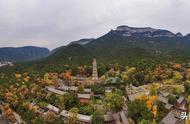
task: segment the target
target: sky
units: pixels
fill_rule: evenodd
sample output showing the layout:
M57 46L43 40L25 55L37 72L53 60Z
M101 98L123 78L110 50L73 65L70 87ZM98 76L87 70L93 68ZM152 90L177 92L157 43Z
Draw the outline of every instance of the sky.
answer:
M78 40L84 38L97 38L99 37L120 25L125 25L137 27L150 27L169 30L175 33L180 32L185 35L185 34L190 33L190 0L0 0L0 47L14 47L31 45L34 46L46 47L51 49L68 44L69 42Z

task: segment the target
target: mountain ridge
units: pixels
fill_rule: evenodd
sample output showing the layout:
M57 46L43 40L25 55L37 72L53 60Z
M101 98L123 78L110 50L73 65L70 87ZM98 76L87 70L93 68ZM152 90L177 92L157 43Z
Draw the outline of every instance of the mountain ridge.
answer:
M89 63L89 59L96 58L101 62L110 63L126 63L137 62L143 60L143 59L151 61L151 59L157 61L185 60L190 59L190 49L189 51L190 44L190 40L189 35L183 36L180 32L176 33L173 33L170 31L162 29L156 29L148 27L142 28L138 28L126 26L119 26L114 30L110 31L104 35L89 42L83 45L82 45L75 43L65 46L60 49L53 54L46 58L46 61L49 61L50 63L57 63L54 60L69 64L74 63L82 63L80 62ZM78 49L81 50L74 51ZM50 58L55 58L50 60Z
M190 60L190 49L189 51L190 43L190 34L185 35L183 36L180 32L176 33L172 33L171 31L163 29L156 29L149 27L140 28L136 27L123 26L119 26L114 30L112 30L98 38L94 39L83 39L69 43L68 45L59 47L55 49L47 56L40 61L41 63L52 64L79 64L86 63L84 64L91 63L92 58L97 58L100 62L105 63L132 63L138 62L144 60L151 61L153 60L157 62L162 61L183 61Z
M44 47L28 46L25 46L21 47L1 47L0 50L0 61L9 61L14 62L29 61L43 58L48 56L50 52L49 49L48 49Z

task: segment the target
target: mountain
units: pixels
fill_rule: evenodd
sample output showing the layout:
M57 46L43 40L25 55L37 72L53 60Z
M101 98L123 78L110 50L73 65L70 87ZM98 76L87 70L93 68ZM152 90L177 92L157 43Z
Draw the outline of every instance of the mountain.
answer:
M49 55L50 51L46 48L37 47L31 46L27 46L23 47L6 47L0 48L0 61L9 61L14 62L27 61L34 60L46 57Z
M77 41L74 41L70 42L67 46L74 44L85 45L95 39L93 38L89 38L87 39L81 39ZM51 54L62 48L66 47L64 46L59 46L61 47L56 48L51 51Z
M81 39L77 41L70 42L69 45L75 44L76 42L76 44L85 45L93 40L94 40L94 38L91 38L87 39Z
M118 33L125 37L131 37L129 36L138 37L153 37L157 38L162 37L183 37L181 33L180 32L176 34L173 33L167 30L157 29L152 28L148 27L142 28L131 27L125 26L119 26L114 32L114 33Z
M121 63L121 64L141 62L142 61L158 62L177 61L185 61L190 59L190 36L188 35L184 36L180 33L174 33L168 30L159 29L155 29L150 27L143 27L143 28L124 26L119 26L114 30L112 30L104 35L85 44L81 44L76 42L70 44L62 47L46 58L45 61L49 63L60 63L73 64L86 63L91 64L92 58L96 57L98 61L104 63Z

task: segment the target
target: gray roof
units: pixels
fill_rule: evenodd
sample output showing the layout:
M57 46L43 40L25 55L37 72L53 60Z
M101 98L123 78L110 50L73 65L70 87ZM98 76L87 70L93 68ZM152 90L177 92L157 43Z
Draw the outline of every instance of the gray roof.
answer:
M73 91L77 91L78 89L78 87L74 86L69 86L63 85L59 88L66 91L72 90ZM86 88L85 87L84 92L86 92L90 93L91 91L91 89Z
M84 122L91 122L91 116L79 114L78 113L77 118L78 120Z
M177 99L178 104L179 103L182 103L185 98L181 96L181 97Z
M91 116L79 114L77 114L77 120L84 122L91 122ZM62 116L68 118L69 116L69 112L65 110L64 110L59 114Z
M68 88L70 89L69 90L77 91L78 89L78 87L72 86Z
M19 124L23 122L23 121L20 115L15 112L13 112L13 114L15 118Z
M60 114L62 116L67 118L69 116L68 111L64 110L62 110Z
M173 113L171 112L169 112L163 119L161 122L161 124L177 124L175 123L179 120L176 118L175 118Z
M169 110L170 109L174 106L168 103L165 105L165 108Z
M169 93L167 92L162 92L162 94L164 97L168 97L169 95Z
M130 101L133 101L138 98L143 94L146 94L143 92L139 92L132 94L128 95Z
M55 89L55 87L47 87L47 90L54 93L61 95L64 95L66 92L59 90Z
M46 107L50 110L56 113L59 113L60 109L50 104L49 103Z
M109 122L109 121L113 121L114 120L112 114L108 114L104 115L104 121Z
M91 90L92 89L84 89L84 92L89 92L90 94Z
M78 97L81 98L90 99L91 97L91 95L89 94L78 94Z
M123 124L128 124L128 120L126 116L124 111L121 111L120 114Z
M168 103L168 99L164 97L159 95L158 98L158 100L166 104Z
M64 85L63 84L60 88L60 89L65 90L69 90L69 87Z

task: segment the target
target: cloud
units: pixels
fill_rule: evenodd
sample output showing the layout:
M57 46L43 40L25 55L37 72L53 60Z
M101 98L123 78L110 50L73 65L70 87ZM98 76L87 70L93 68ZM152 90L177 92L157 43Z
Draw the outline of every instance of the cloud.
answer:
M125 25L141 27L147 26L157 28L167 29L176 32L180 31L184 34L190 32L190 1L184 0L44 0L0 0L0 47L7 46L17 46L32 45L43 46L47 47L51 49L62 45L66 45L68 42L82 38L98 37L104 34L110 30L116 28L117 26L125 24Z

